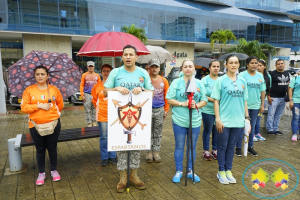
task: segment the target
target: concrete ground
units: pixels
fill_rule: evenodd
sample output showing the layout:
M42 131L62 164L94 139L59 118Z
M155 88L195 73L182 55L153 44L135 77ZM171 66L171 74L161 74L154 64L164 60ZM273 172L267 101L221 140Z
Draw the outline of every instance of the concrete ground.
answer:
M234 157L233 169L232 171L237 180L237 184L224 185L220 184L216 176L218 169L217 161L205 161L202 156L203 149L202 144L202 129L198 140L197 149L197 155L195 165L195 172L201 177L201 182L193 185L190 179L188 181L188 187L184 186L184 177L179 184L172 183L172 179L175 173L174 152L174 138L172 128L170 112L165 122L163 133L161 152L162 163L145 163L145 151L141 155L141 167L138 172L141 180L145 182L147 189L140 191L131 186L129 194L125 193L116 193L116 186L119 179L119 175L115 164L110 163L105 167L101 166L99 146L99 138L89 139L58 143L58 171L62 178L60 182L53 182L50 177L49 168L49 159L46 160L46 173L47 177L43 186L36 186L35 183L38 173L35 155L35 147L33 146L22 148L23 163L29 167L26 173L4 176L5 169L9 168L9 164L7 148L7 140L21 133L28 133L27 115L15 110L7 115L0 115L0 199L6 200L13 199L61 199L65 200L78 199L169 199L260 199L247 191L242 182L242 175L245 169L251 164L259 160L269 158L279 159L292 164L300 173L300 141L296 142L291 141L291 134L290 125L291 117L284 116L280 123L280 130L285 134L282 136L270 136L266 134L266 130L261 127L261 134L268 139L265 141L255 142L255 149L259 155L258 157L253 157L249 154L247 159L244 157ZM74 107L66 107L62 112L61 120L63 129L77 128L86 126L84 111L83 106L76 106ZM296 189L282 199L299 199L300 193L300 185ZM296 176L289 181L297 182Z

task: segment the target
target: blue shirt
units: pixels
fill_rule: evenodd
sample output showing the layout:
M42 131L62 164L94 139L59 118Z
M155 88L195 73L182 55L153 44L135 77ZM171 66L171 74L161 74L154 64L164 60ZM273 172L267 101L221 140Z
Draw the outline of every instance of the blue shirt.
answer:
M290 88L293 88L293 93L292 98L294 103L300 103L300 77L296 76L297 77L293 77L289 85Z
M130 91L137 87L143 87L148 90L154 90L150 77L147 71L139 67L136 67L136 70L132 72L128 72L124 67L125 66L121 66L121 67L113 69L110 73L104 85L104 87L108 88L112 88L120 86L126 88Z
M213 87L215 84L216 80L214 80L208 75L206 76L205 77L201 79L201 81L205 87L206 91L206 96L210 97L213 89ZM203 107L202 108L202 112L207 114L214 115L215 115L214 110L213 102L210 102L208 101L207 105Z
M174 99L181 102L186 102L188 99L186 93L185 95L186 84L183 77L182 77L175 79L171 84L167 93L166 98L169 99ZM173 122L179 126L187 128L189 128L189 111L188 107L177 106L173 106L172 109L172 118ZM201 101L207 101L206 93L205 88L203 84L200 80L194 79L196 82L197 90L194 94L193 100L194 99L196 103L197 103ZM201 113L201 109L199 109L199 114L197 110L198 109L192 109L192 127L195 128L201 126L201 121L202 117Z
M211 98L219 100L219 112L221 121L226 128L240 128L245 126L245 102L248 98L247 83L243 78L237 77L236 81L232 81L226 74L217 79L212 91Z

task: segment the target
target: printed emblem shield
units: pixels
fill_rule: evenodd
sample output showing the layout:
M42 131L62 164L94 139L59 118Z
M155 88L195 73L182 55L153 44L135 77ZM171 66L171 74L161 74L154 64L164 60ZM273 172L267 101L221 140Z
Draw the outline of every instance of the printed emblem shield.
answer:
M130 130L132 130L137 124L138 123L141 116L142 108L132 104L130 101L129 103L121 107L118 107L118 116L120 121L125 129Z

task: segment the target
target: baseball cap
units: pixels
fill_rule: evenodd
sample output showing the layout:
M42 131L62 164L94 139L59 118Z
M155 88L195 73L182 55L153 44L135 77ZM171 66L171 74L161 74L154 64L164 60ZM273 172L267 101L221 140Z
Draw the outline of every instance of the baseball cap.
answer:
M151 59L149 62L149 67L153 65L155 65L159 67L160 65L160 63L158 59Z
M95 66L95 63L92 61L88 61L87 64L87 66L91 66L89 65Z

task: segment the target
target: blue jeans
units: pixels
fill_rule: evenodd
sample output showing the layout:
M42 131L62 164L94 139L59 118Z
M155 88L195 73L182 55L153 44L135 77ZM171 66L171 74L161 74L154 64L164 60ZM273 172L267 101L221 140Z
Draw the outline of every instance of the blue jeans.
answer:
M278 127L279 125L280 119L284 111L285 105L286 104L284 100L284 98L273 98L272 105L268 104L268 112L267 123L266 127L268 131L268 132L275 131L273 132L278 131Z
M238 140L241 132L243 132L243 128L226 128L225 126L222 133L218 133L218 140L217 144L218 158L219 171L225 171L230 170L232 169L232 165L234 154L234 150Z
M116 152L108 152L107 149L107 122L98 122L100 135L100 148L101 160L106 160L110 158L116 158Z
M255 127L255 132L254 133L255 135L259 134L260 130L260 128L261 116L258 116L257 119ZM268 100L265 100L264 109L266 109L267 101Z
M248 149L250 147L253 147L253 143L254 131L255 131L254 129L257 119L259 111L259 110L248 109L248 112L249 116L251 119L250 123L251 127L251 131L249 135ZM244 130L243 130L240 135L240 137L236 146L238 148L242 148L242 143L244 135Z
M189 128L187 128L179 126L173 122L172 122L175 140L175 149L174 154L176 169L176 171L183 171L183 165L184 151L185 141L186 139L186 144L188 143L188 139L187 139L189 131ZM193 159L195 163L196 153L196 146L200 130L200 125L199 127L193 128L192 128L193 148ZM188 166L189 169L192 169L191 150L190 152ZM188 150L186 153L186 157L187 155L187 154Z
M209 150L209 146L210 134L212 131L212 148L213 150L217 150L217 139L218 133L214 124L215 120L215 115L208 114L204 113L202 113L203 127L203 136L202 134L203 140L203 149L205 150Z
M298 129L298 127L300 123L300 103L294 103L294 106L292 110L293 116L291 123L292 131L293 134L297 134L298 132L299 127Z

